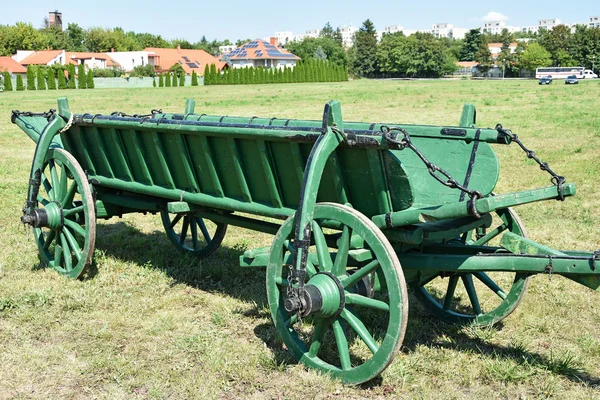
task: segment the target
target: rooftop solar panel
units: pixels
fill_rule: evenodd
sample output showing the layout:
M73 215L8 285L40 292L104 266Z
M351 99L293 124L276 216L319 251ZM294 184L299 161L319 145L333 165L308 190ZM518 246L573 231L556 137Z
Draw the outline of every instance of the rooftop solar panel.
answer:
M193 68L199 68L199 67L196 63L188 62L186 63L188 67Z
M190 61L187 56L183 56L182 58L187 62L191 62Z

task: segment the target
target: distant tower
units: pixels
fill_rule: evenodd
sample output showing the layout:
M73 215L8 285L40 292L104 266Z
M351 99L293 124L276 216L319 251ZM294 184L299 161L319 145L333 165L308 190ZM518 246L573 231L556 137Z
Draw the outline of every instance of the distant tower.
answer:
M61 13L57 10L54 11L49 13L49 26L55 26L62 30L62 13Z

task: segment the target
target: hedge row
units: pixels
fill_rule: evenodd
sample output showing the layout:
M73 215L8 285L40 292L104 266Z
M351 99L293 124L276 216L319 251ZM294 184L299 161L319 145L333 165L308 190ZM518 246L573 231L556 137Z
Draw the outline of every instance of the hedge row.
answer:
M25 86L21 75L17 75L16 82L16 91L31 90L40 90L73 89L87 89L95 88L93 72L90 69L86 75L83 65L79 65L79 75L76 77L74 65L69 65L67 69L69 76L68 83L63 70L54 68L40 67L31 65L27 67L26 86ZM13 90L10 74L9 72L3 72L4 84L4 90L9 92ZM78 80L78 85L75 84L76 79Z

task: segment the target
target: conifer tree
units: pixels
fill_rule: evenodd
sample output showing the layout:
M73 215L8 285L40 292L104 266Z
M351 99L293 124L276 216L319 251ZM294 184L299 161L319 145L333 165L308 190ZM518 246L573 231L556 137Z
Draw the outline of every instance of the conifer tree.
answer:
M165 87L171 87L171 76L169 72L166 72L165 75Z
M68 68L68 76L69 74L67 88L70 89L76 89L76 85L75 80L76 79L75 75L75 68L73 64L69 64L67 68Z
M211 84L210 79L210 68L209 64L207 64L205 65L204 76L204 85L209 85Z
M4 90L7 91L13 91L13 87L11 77L9 72L7 71L6 70L3 74L4 80Z
M183 87L185 84L185 75L187 75L183 72L181 72L180 77L179 86Z
M87 77L85 72L85 68L82 62L78 66L77 73L78 77L77 81L77 85L79 89L86 89L87 85Z
M196 72L194 71L192 71L191 87L192 86L198 86L198 77Z
M22 76L19 74L18 73L16 80L16 91L22 91L24 90L24 86Z
M172 85L173 87L177 87L178 85L178 76L176 72L174 70L172 78Z
M210 79L211 85L213 85L218 84L217 77L216 65L215 64L211 64L209 70Z
M44 74L41 68L39 66L37 69L37 90L46 90L46 84Z
M86 85L88 89L94 89L95 87L93 70L91 69L90 69L87 74Z
M158 87L164 87L164 75L165 74L161 73L159 75L159 80Z
M32 65L28 65L27 70L27 90L36 90L35 83L35 75L34 66Z
M47 86L49 90L55 90L57 89L55 75L55 71L53 68L49 68L46 72L47 72Z
M157 87L156 79L153 77L153 87Z
M65 76L65 71L61 69L59 69L58 72L58 89L67 89L66 77Z

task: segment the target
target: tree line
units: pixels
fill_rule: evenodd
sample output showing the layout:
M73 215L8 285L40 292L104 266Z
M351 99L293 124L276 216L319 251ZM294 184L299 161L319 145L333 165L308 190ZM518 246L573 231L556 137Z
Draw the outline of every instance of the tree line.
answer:
M578 25L573 33L567 25L558 25L549 30L541 30L537 33L510 33L506 28L499 34L482 33L480 29L471 29L463 39L437 38L431 33L418 32L407 36L402 32L384 34L378 44L375 26L370 20L366 20L355 34L354 43L348 52L348 62L351 73L358 77L377 77L382 76L405 77L439 77L456 72L456 61L475 61L479 63L478 69L484 74L495 65L505 69L507 76L518 76L520 69L533 70L540 67L561 66L582 66L590 69L600 63L600 28L590 28L584 25ZM489 48L488 43L501 43L500 53L494 58ZM511 44L517 41L517 48L511 50Z
M70 64L66 67L58 65L48 66L42 65L38 66L30 64L27 68L26 79L25 83L20 73L16 75L14 91L24 91L26 88L28 91L39 90L74 89L95 89L94 76L92 69L86 73L83 63L79 65L76 73L74 65ZM10 73L6 71L2 73L3 91L13 91L13 86Z

